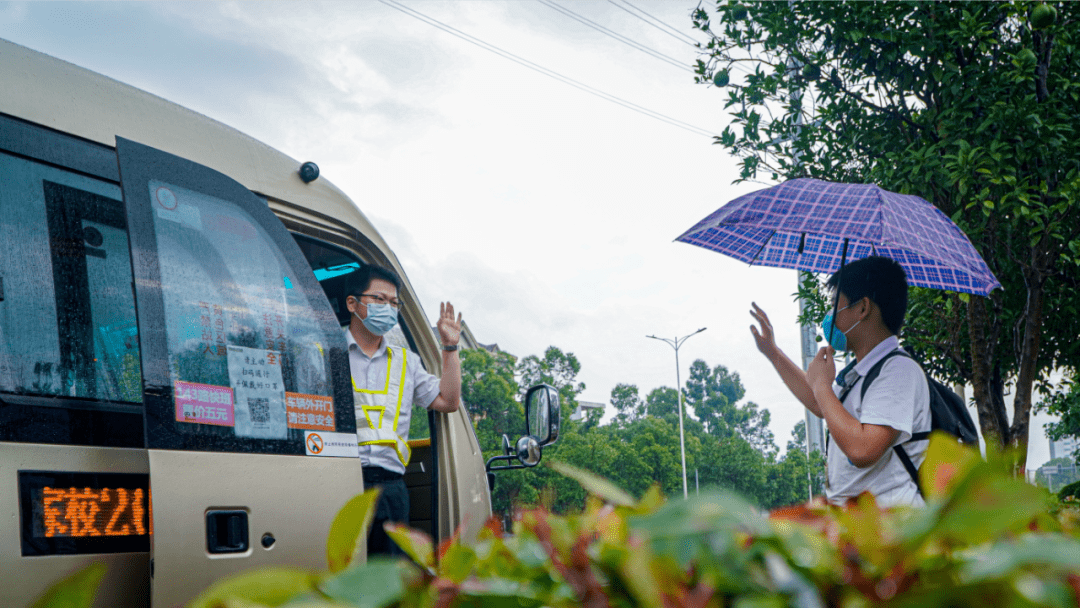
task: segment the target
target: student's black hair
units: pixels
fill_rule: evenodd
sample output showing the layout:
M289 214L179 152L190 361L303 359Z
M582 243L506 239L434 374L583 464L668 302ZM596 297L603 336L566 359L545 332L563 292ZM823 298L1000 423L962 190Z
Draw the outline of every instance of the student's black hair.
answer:
M878 256L871 256L845 265L842 274L838 271L831 276L827 283L828 287L845 295L849 303L855 303L865 297L870 299L881 311L883 323L894 335L898 335L903 324L906 312L908 293L908 286L906 274L902 267L894 260Z
M372 281L376 279L383 280L394 285L399 294L401 290L401 279L393 270L373 264L363 264L358 270L347 275L348 279L348 294L358 298L364 292L369 288Z

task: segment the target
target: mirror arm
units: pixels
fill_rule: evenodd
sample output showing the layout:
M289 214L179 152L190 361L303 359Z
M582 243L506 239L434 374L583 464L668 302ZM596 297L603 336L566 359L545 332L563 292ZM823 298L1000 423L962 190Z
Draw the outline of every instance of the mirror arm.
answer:
M506 465L493 467L492 464L495 461L505 460L509 461L518 459L513 455L501 455L497 456L494 456L488 459L486 463L486 472L526 468L525 466L520 464L516 465Z

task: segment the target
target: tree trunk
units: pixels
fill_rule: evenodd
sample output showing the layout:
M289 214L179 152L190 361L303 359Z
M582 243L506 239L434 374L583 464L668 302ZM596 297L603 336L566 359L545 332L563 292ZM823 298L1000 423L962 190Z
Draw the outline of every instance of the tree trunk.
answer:
M999 413L995 397L995 389L1001 382L995 382L994 365L995 340L986 334L990 321L990 312L986 309L990 299L972 295L968 305L968 317L971 351L971 374L970 381L973 387L973 394L976 404L981 432L988 445L1003 446L1009 431L1003 415L1003 408Z
M1018 358L1020 363L1017 378L1013 406L1013 420L1010 430L1008 445L1017 448L1016 462L1017 472L1021 472L1025 469L1032 399L1032 388L1038 372L1037 363L1040 345L1044 298L1045 275L1041 271L1037 264L1035 268L1030 269L1024 274L1028 290L1027 302L1023 316L1023 331ZM1042 252L1036 249L1036 255Z

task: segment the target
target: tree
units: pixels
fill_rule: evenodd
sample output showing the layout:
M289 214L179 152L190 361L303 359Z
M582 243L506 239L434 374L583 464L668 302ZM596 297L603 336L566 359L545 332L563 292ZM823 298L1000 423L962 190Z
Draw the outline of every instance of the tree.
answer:
M461 354L462 380L462 400L471 419L485 459L503 454L502 435L507 434L512 442L526 432L524 409L517 399L519 391L514 373L516 360L514 356L504 352L492 354L483 349L462 349ZM493 512L504 516L513 514L513 505L521 503L535 504L538 498L529 470L523 471L502 471L498 473L495 489L492 496ZM426 432L426 411L423 419Z
M574 353L566 353L554 346L550 346L545 351L543 358L531 355L522 359L516 368L520 377L519 390L522 394L530 387L542 383L548 384L559 390L563 425L569 425L570 414L576 409L577 403L576 398L586 387L584 383L575 381L581 366Z
M824 495L825 463L823 454L815 450L807 456L806 431L805 421L798 421L792 431L792 439L788 441L784 456L772 466L766 469L769 495L765 504L770 508L800 503L809 499L808 484L812 490L813 497Z
M645 403L639 395L638 386L630 384L619 383L612 389L610 402L616 412L613 422L620 427L624 427L645 417Z
M969 237L1004 287L983 298L915 289L906 338L936 375L972 384L983 436L1001 445L1027 446L1033 389L1048 391L1048 372L1057 367L1075 369L1080 353L1080 289L1080 132L1080 47L1080 3L1054 3L1056 17L1043 7L1035 23L1031 18L1039 3L853 2L767 2L739 4L719 1L712 15L702 7L694 11L694 27L711 36L697 65L698 82L723 85L733 121L715 141L741 157L741 180L766 175L775 180L805 176L844 182L876 182L886 189L920 195L950 216ZM1006 384L1015 387L1011 424L1004 399Z
M1047 435L1052 440L1057 441L1069 436L1080 438L1080 387L1077 383L1075 378L1066 378L1065 388L1051 395L1039 404L1038 409L1059 417L1058 421L1047 425ZM1080 463L1080 450L1075 454L1076 462Z
M774 454L777 450L773 440L773 434L769 429L770 415L767 409L760 409L752 402L737 404L745 394L739 375L720 364L711 369L704 360L698 359L692 363L685 390L685 400L709 434L719 439L740 436L756 449L767 456Z
M702 486L715 486L733 490L765 507L772 506L767 504L766 456L742 437L735 435L720 439L707 435L701 442L701 450L694 452L695 470ZM693 471L689 482L693 485Z
M524 409L517 399L519 388L514 373L516 360L513 355L503 352L493 354L483 349L466 349L461 351L462 387L462 398L474 423L480 445L486 449L501 449L501 434L510 434L513 439L525 432Z
M647 395L646 400L645 411L646 415L667 420L673 423L677 429L679 418L678 392L673 388L661 386L654 389Z

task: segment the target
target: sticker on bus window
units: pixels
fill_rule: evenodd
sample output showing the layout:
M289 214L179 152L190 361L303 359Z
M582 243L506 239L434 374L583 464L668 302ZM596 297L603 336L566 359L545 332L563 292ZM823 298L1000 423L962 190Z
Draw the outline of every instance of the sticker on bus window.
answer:
M203 229L200 209L196 206L180 202L176 192L179 188L152 179L149 184L152 198L155 202L155 209L157 217L180 224L185 224L200 231Z
M327 396L302 394L298 393L286 392L287 428L332 431L336 430L333 399Z
M181 381L175 381L174 386L175 415L177 421L183 422L224 426L234 426L233 392L232 388Z
M227 349L229 379L235 394L235 436L264 439L287 439L287 430L284 382L282 377L281 358L279 351L258 349L229 345Z
M305 434L305 453L310 456L333 457L348 457L359 458L358 441L357 433L343 433L310 431Z

